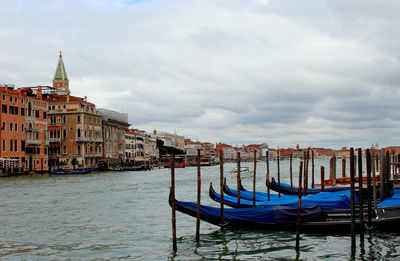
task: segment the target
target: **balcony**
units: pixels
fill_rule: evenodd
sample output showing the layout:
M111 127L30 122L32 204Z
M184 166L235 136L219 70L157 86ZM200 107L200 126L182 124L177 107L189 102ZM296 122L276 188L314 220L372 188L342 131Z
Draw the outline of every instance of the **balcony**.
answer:
M82 136L80 137L76 137L76 141L79 142L87 142L92 141L92 138Z
M26 139L26 145L40 145L42 144L42 140L34 139Z
M61 142L61 138L49 138L49 142L52 143L60 143Z

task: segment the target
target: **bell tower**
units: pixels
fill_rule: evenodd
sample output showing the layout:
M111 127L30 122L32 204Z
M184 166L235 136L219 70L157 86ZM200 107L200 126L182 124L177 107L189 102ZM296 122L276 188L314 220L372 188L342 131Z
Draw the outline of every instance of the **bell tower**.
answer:
M59 95L66 95L70 94L69 86L69 82L64 65L62 57L62 51L60 51L59 59L54 77L53 82L53 87L56 88L55 93Z

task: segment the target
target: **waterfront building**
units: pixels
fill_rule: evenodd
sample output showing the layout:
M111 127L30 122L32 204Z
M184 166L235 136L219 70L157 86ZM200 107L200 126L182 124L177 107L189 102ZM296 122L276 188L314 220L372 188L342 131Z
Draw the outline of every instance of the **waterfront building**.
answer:
M47 95L42 95L44 100L48 101L48 128L50 145L49 149L50 167L55 168L71 169L90 168L97 167L103 155L102 116L93 103L88 102L86 98L75 97L70 95L69 82L62 57L61 52L60 55L53 81L53 87L49 87Z
M112 110L104 109L98 109L101 115L102 119L102 125L103 147L103 156L108 159L112 161L115 166L120 165L126 161L125 140L125 129L131 125L128 122L128 113L120 113Z
M152 137L160 140L163 141L165 147L166 146L171 147L179 149L183 151L185 150L185 140L184 136L181 136L176 134L164 133L158 133L156 132L158 131L154 130Z
M144 137L142 134L133 129L126 129L125 132L125 154L126 158L125 159L126 163L130 166L141 166L145 165L146 157L145 159Z
M42 86L26 88L21 89L21 93L23 94L25 103L25 150L28 170L43 171L47 171L48 167L48 150L49 146L48 129L48 116L47 110L48 102L44 101L42 95Z
M14 86L5 85L0 87L0 91L1 97L0 101L2 109L0 116L1 127L0 136L1 144L0 157L4 159L12 160L14 167L19 167L25 170L47 170L47 164L48 160L47 155L48 144L47 133L47 103L41 99L41 90L40 86L34 93L30 88L14 90Z
M0 136L1 144L0 157L7 160L1 163L3 167L8 167L11 162L19 167L26 168L27 160L26 162L25 145L25 126L26 122L25 115L25 109L27 100L22 96L20 91L14 90L14 85L0 85L0 93L1 97L0 100L2 111L1 109L0 120L1 127Z

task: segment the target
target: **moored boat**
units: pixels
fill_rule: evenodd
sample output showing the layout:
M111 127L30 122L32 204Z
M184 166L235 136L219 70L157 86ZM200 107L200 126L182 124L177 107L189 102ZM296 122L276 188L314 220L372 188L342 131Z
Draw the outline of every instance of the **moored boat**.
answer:
M221 222L221 208L200 205L200 219L204 221L223 228L232 229L252 229L275 230L295 230L296 226L297 212L297 208L277 205L257 208L224 208L224 221ZM326 233L350 233L351 225L351 217L348 213L326 212L321 205L304 208L302 204L301 213L301 231L305 232ZM393 206L387 207L378 207L374 215L371 219L372 226L369 229L392 231L400 226L400 199L394 199ZM197 204L193 202L184 202L175 200L175 206L176 210L194 217L197 217ZM366 228L360 226L359 220L355 220L356 231ZM168 203L172 206L171 191Z
M62 175L77 174L87 174L93 171L93 169L82 169L78 170L54 170L53 169L52 174L58 175Z

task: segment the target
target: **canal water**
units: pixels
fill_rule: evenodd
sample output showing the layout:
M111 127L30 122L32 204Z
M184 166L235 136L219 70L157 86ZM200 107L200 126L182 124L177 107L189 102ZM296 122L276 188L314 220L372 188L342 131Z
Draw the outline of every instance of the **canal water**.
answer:
M195 218L177 212L177 222L178 250L175 254L172 250L171 231L171 209L168 203L170 180L170 169L155 169L151 171L133 172L101 172L84 175L51 176L43 175L0 178L0 260L233 260L296 260L295 232L265 231L221 231L218 227L201 222L200 244L195 243ZM301 234L301 244L300 260L350 260L350 236L346 234L329 235ZM374 233L366 235L363 242L357 237L357 246L356 260L385 259L400 259L400 232L396 230L390 233ZM176 169L176 196L178 200L189 201L196 201L196 168ZM208 197L208 189L211 181L217 191L219 184L219 166L202 167L202 204L219 206ZM257 190L266 192L265 181L265 162L258 162L257 167ZM228 183L231 187L235 187L236 176L228 172L236 169L236 163L227 163L224 167ZM289 182L289 161L280 161L282 182ZM243 174L243 184L248 189L252 188L252 174ZM328 160L316 161L316 182L319 182L319 170L322 163L328 170ZM271 175L276 177L276 161L271 161ZM293 169L294 176L298 175L298 162L294 160ZM253 170L253 163L242 163L242 166L248 166Z

